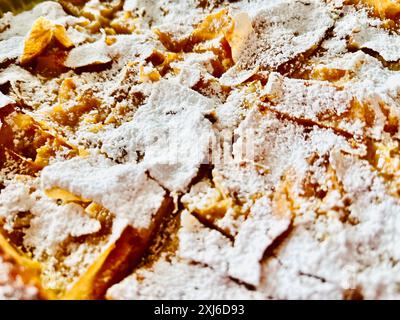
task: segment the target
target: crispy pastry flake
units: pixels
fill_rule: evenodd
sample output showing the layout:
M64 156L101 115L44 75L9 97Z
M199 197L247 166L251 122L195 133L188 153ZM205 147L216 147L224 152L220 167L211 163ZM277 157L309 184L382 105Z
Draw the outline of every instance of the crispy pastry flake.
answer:
M51 21L43 17L40 17L35 21L29 34L25 41L23 53L20 59L21 64L26 64L30 62L35 58L43 53L50 44L54 37L63 47L68 48L72 47L73 45L72 41L69 39L64 26L55 24Z

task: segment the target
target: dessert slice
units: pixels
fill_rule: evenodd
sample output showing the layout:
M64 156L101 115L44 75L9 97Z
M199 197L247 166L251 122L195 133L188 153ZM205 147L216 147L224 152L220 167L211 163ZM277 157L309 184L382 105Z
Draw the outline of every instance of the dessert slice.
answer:
M69 162L64 162L47 167L42 174L42 185L44 189L49 191L55 188L61 188L86 199L91 199L91 204L85 209L93 214L98 214L105 210L114 215L112 223L112 230L107 241L106 250L96 257L87 271L73 287L66 297L71 298L82 298L90 294L92 298L101 296L109 286L124 277L134 265L138 263L149 245L163 218L171 212L171 200L164 190L154 181L149 179L143 167L128 164L113 166L107 161L102 162L101 157L93 162L89 159L74 159Z
M31 255L42 264L43 271L41 275L44 286L54 290L58 297L69 299L90 299L101 298L110 285L120 280L140 261L161 221L171 210L171 200L163 189L155 182L149 178L142 167L129 164L123 165L113 165L108 161L100 157L96 159L90 158L76 158L48 166L41 172L41 180L24 181L17 189L14 181L1 192L1 203L6 223L3 228L7 230L9 241L18 243L26 254ZM26 223L22 226L17 225L23 216Z

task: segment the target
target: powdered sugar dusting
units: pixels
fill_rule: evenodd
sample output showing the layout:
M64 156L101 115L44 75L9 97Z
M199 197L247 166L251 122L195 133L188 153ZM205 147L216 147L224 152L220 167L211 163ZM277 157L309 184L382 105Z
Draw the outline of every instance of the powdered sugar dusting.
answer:
M333 20L323 1L312 1L305 3L298 1L284 1L261 11L254 17L253 26L255 33L250 36L247 43L245 52L239 59L239 64L244 67L253 67L257 65L265 69L271 68L275 69L284 63L289 61L300 54L305 52L318 44L323 38L327 30L333 26Z
M151 222L153 217L161 205L164 198L165 192L158 184L148 178L143 167L130 164L120 165L112 165L110 161L97 159L82 159L76 158L66 162L56 163L46 168L41 175L42 188L46 190L50 189L54 187L59 187L67 190L82 197L99 203L122 219L126 219L134 227L139 228L148 228Z

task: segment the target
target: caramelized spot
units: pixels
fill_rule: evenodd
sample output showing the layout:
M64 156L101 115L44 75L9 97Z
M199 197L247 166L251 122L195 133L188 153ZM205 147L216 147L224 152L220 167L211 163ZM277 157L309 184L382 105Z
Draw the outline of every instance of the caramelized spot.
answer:
M363 4L371 8L372 8L374 15L382 19L390 19L395 20L399 18L400 12L400 4L398 0L347 0L346 3L349 4Z
M332 69L324 67L322 68L314 69L311 73L311 78L317 80L333 82L336 82L340 80L345 77L349 73L345 70L337 69Z
M192 41L196 42L200 42L214 39L219 36L224 35L232 31L233 25L231 17L227 14L227 10L224 9L218 12L208 15L197 27L192 34Z
M55 136L47 131L44 127L28 115L21 113L15 112L3 119L3 124L0 130L1 135L0 142L0 146L2 146L20 162L29 167L31 170L36 171L40 170L48 164L50 158L54 157L57 151L65 149L70 156L72 156L76 153L70 145L60 138Z

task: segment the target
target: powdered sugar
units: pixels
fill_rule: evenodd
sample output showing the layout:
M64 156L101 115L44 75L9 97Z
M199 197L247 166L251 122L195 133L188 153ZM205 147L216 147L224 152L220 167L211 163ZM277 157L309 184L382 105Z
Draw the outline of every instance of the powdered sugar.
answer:
M0 63L2 63L7 60L14 59L18 57L22 54L23 50L23 38L21 37L14 37L7 40L1 41L0 42Z
M165 191L155 182L148 178L143 167L130 164L118 165L114 165L108 160L99 158L95 159L85 158L76 158L68 161L56 163L45 168L41 176L42 187L46 190L56 187L65 189L84 198L89 199L103 206L115 214L119 219L123 219L127 221L134 227L139 229L149 227L155 214L160 207L164 199Z
M109 56L107 46L104 38L103 38L93 43L85 44L76 48L72 49L67 58L65 62L65 66L71 68L77 68L85 66L99 64L103 64L107 63L111 61L111 57Z
M0 92L0 109L7 106L11 104L14 104L15 102L15 100L5 95Z
M333 20L323 1L313 1L306 3L298 1L284 1L259 12L254 18L253 25L255 32L248 39L245 53L239 57L239 64L244 68L259 66L265 69L271 68L275 69L284 63L289 61L317 45L323 38L327 30L333 26Z
M41 3L34 7L31 11L27 11L20 14L14 16L10 13L5 14L5 16L0 19L0 25L5 24L9 26L4 32L0 33L0 40L6 40L18 36L25 37L30 30L34 21L40 17L44 17L54 22L55 23L63 25L74 24L87 19L81 18L76 18L72 16L66 14L60 4L53 1L46 1Z
M286 113L294 117L312 120L316 121L323 116L330 113L336 116L340 116L349 108L352 97L350 93L342 90L325 82L296 80L285 78L281 78L275 73L270 75L267 85L267 90L263 93L267 95L272 104L272 108L278 111Z
M230 276L248 284L256 287L260 284L261 272L261 267L260 263L263 257L264 252L273 242L278 237L287 230L290 224L290 215L279 217L273 214L268 198L266 197L257 201L252 208L248 218L239 227L233 242L217 231L205 227L186 211L183 211L181 215L181 227L178 234L179 242L179 250L178 255L182 258L207 265L219 272Z
M0 214L6 221L4 228L10 232L15 228L15 224L18 223L17 215L22 212L30 212L32 215L29 228L27 228L24 238L24 245L28 248L32 248L35 255L39 257L45 253L53 255L58 248L58 245L70 236L77 237L88 234L94 233L100 229L100 223L96 220L91 218L85 214L83 208L75 204L69 204L61 206L54 201L48 198L39 190L31 194L29 185L33 182L22 182L11 184L0 193Z
M121 157L121 152L125 150L127 161L140 161L144 167L148 168L150 175L164 186L172 191L182 191L186 189L191 180L195 177L200 165L207 159L209 143L213 140L213 131L210 123L204 116L214 108L212 101L191 90L169 81L163 81L155 85L147 103L138 110L132 121L125 124L116 130L108 134L102 139L103 143L102 150L110 157L117 159ZM194 138L199 144L191 144ZM143 159L138 159L138 154L142 155Z

